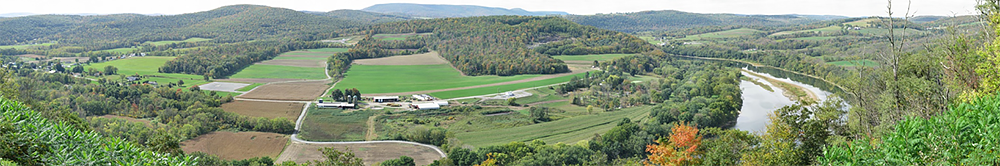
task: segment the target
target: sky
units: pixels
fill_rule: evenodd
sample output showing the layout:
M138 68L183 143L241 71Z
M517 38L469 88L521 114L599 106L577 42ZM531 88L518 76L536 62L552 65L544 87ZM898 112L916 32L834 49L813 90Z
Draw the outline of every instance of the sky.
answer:
M67 14L89 13L98 14L130 13L149 14L183 14L209 10L223 6L239 4L253 4L309 11L330 11L340 9L361 9L375 4L394 3L444 4L463 5L475 5L506 8L520 8L531 11L563 11L573 14L619 13L652 10L675 10L698 13L770 14L838 15L854 17L875 16L886 16L887 0L413 0L409 1L395 0L151 0L0 0L0 13ZM946 16L975 14L976 0L912 0L911 11L918 15L929 15ZM895 17L905 12L907 1L896 0L894 6Z

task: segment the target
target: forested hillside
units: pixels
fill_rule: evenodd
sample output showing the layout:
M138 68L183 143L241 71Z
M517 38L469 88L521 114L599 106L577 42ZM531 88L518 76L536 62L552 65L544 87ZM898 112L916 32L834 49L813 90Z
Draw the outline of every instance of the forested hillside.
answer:
M69 53L136 46L146 41L181 40L193 37L210 38L224 43L254 40L282 38L300 40L317 40L337 36L333 31L340 29L361 26L369 23L308 14L288 9L251 5L236 5L223 7L209 11L177 15L161 16L149 16L133 14L86 16L65 16L51 15L8 18L0 18L0 35L15 37L2 39L3 45L33 43L34 38L40 41L57 41L62 45L70 47L62 49Z
M599 14L593 15L569 15L563 16L574 22L584 25L594 26L599 28L625 32L662 31L676 30L689 28L707 26L748 25L761 26L775 26L801 24L820 21L803 17L788 15L746 15L724 14L701 14L670 10L662 11L646 11L630 13Z
M566 12L546 12L542 11L538 12L527 11L519 8L509 9L500 8L469 5L447 5L425 4L397 3L390 3L388 4L378 4L362 9L364 11L391 14L395 14L416 17L443 18L450 17L467 17L482 16L505 15L534 16L557 15L566 15Z
M346 20L352 20L361 22L366 23L373 23L371 24L409 20L414 18L405 16L386 14L369 12L358 10L353 10L344 9L340 10L336 10L328 12L320 13L315 13L313 14L330 17L337 19Z
M346 54L350 59L372 58L411 53L409 50L395 51L389 49L429 49L438 51L457 68L467 75L491 75L546 74L568 72L568 68L559 60L553 59L544 53L530 49L528 45L558 41L538 47L554 47L572 51L558 51L557 55L568 54L573 55L603 53L638 53L654 50L653 46L638 38L626 34L580 25L558 17L494 16L481 17L456 18L421 20L380 24L369 27L369 35ZM432 33L428 35L418 35L402 41L378 41L370 38L372 34L398 34L400 33Z

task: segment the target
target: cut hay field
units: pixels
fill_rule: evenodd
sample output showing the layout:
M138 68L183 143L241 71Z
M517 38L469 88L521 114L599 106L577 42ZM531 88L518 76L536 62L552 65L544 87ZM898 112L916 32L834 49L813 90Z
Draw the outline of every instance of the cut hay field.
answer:
M115 49L98 50L99 53L101 51L106 52L110 52L115 53L124 54L137 50L137 48L113 48Z
M537 139L542 140L549 144L553 144L560 142L570 144L591 138L595 134L603 133L611 129L620 121L624 118L629 118L635 121L640 121L645 120L650 109L650 105L649 106L634 107L612 112L604 112L595 114L578 116L555 121L525 126L482 131L457 133L455 137L464 143L476 147L482 147L493 145L503 144L515 141L528 142Z
M417 91L443 89L481 85L504 82L526 79L541 76L539 75L497 76L464 76L449 65L445 64L439 65L353 65L345 75L345 78L336 85L335 89L356 88L364 94L381 93L411 92Z
M171 40L163 41L149 41L144 43L147 43L158 46L160 45L164 45L176 43L193 42L209 41L213 39L204 38L200 38L194 37L196 38L189 38L184 40L178 41Z
M829 64L847 67L855 67L861 65L859 66L874 67L878 65L878 63L877 62L869 60L865 59L867 60L859 60L847 61L843 61L827 62L827 64Z
M762 31L754 29L744 28L735 29L716 32L702 33L704 34L688 35L683 38L677 40L704 40L708 39L729 38L735 37L746 36L751 35L755 33L762 32Z
M291 79L307 79L311 80L326 79L326 76L324 72L325 69L321 67L302 67L290 66L276 65L254 64L229 77L232 78L268 78Z
M325 92L325 91L329 86L330 81L326 80L322 80L318 81L291 82L285 83L273 83L260 86L256 89L240 96L240 98L255 99L284 100L297 101L311 101L315 99Z
M311 104L303 121L299 135L300 139L311 141L364 141L368 126L367 122L370 116L377 113L374 111L359 111L336 109L330 109L318 108Z
M553 58L565 61L566 63L570 63L583 64L592 65L594 61L604 61L611 60L623 57L637 55L635 54L592 54L590 55L570 55L552 56Z
M304 104L300 103L278 102L247 101L236 100L232 102L224 104L221 107L224 111L237 113L238 114L254 117L277 118L282 117L292 121L296 121Z
M288 136L276 133L254 132L239 132L217 131L181 142L181 148L185 153L200 152L216 155L222 159L229 160L241 160L250 158L268 156L272 158L277 158L280 154L288 141Z
M325 159L318 149L326 147L330 147L335 148L341 151L350 151L354 153L356 157L361 158L364 165L370 165L392 159L396 159L402 156L408 156L414 159L415 165L426 165L430 164L435 160L441 159L441 157L436 151L431 148L410 144L381 142L379 143L340 144L317 144L293 143L286 148L279 158L276 159L276 163L288 161L293 161L300 164L315 160L323 160Z
M508 91L527 88L543 86L561 83L569 81L573 76L581 77L586 73L577 73L558 77L541 80L510 84L500 85L458 90L446 91L430 93L429 95L439 98L443 99L447 99L461 97L482 95Z

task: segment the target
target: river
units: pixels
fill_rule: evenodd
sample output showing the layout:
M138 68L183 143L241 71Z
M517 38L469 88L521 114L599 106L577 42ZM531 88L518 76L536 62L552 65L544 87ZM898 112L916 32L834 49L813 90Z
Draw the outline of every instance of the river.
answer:
M775 80L793 84L815 93L821 102L827 100L836 92L842 92L841 89L820 79L771 67L757 67L750 64L725 60L721 60L690 58L681 57L682 59L701 60L719 62L730 67L747 69L741 73L747 77L757 79L759 82L771 87L773 91L769 91L762 87L746 80L741 80L740 87L742 89L743 105L736 124L734 128L755 133L761 133L765 131L767 123L769 122L768 115L773 113L774 110L797 103L784 95L784 90L773 85L769 82L756 76L752 75L746 72L751 72L764 77L769 77Z

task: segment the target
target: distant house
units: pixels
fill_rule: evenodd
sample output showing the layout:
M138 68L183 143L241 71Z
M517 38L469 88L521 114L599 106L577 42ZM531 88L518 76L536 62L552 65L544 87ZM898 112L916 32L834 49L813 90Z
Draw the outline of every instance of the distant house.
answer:
M135 81L140 79L137 77L131 76L129 76L125 78L129 81Z
M385 102L394 102L399 101L399 96L375 96L377 97L373 97L373 101L376 102L382 103Z

